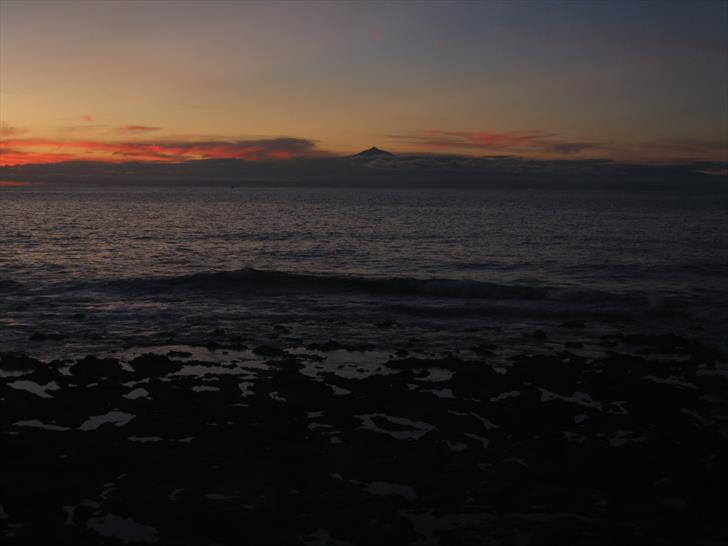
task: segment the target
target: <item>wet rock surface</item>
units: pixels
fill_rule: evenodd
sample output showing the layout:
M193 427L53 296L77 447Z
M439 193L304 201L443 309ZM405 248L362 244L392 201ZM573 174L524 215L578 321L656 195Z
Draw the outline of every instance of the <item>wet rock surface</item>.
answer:
M384 352L332 340L295 347L260 346L201 359L192 347L180 346L125 355L43 362L22 354L0 353L3 462L0 509L5 544L161 543L166 544L718 544L728 541L723 499L728 480L728 365L723 354L677 336L631 334L613 338L598 354L574 348L512 354L498 360L499 346L485 341L469 351L430 355L412 350ZM224 330L212 333L224 342Z

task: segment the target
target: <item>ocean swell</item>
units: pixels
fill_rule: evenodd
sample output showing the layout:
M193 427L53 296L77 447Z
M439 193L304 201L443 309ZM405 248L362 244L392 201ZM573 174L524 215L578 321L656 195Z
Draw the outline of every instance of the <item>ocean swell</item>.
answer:
M180 276L145 279L135 279L115 280L108 283L110 288L126 291L148 293L182 293L186 292L219 293L234 295L269 296L297 293L361 293L394 296L419 296L436 298L487 299L542 299L546 293L545 289L530 286L508 285L470 280L399 278L370 278L357 276L304 274L246 268L235 271L200 273Z

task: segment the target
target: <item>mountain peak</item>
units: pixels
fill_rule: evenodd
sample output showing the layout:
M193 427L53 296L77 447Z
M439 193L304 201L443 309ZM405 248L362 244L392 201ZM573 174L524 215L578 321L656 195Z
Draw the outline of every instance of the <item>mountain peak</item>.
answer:
M393 157L394 155L393 153L380 149L375 146L368 149L353 155L352 157L378 157L376 156L383 157Z

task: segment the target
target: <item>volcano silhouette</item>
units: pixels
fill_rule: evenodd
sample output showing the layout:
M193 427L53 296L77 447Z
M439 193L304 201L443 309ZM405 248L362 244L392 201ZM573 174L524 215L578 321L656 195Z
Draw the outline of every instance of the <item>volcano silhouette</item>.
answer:
M372 147L353 155L352 157L394 157L393 153L380 149L376 147Z

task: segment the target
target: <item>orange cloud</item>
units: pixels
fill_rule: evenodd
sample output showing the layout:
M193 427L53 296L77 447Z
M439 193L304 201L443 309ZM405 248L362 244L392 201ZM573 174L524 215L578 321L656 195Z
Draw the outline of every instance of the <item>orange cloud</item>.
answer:
M67 133L88 133L100 130L104 130L108 127L106 125L88 124L89 123L81 125L75 125L63 127L60 130Z
M5 147L3 142L0 146L0 166L6 166L32 164L44 164L61 162L75 159L73 154L41 152L28 152L16 149Z
M0 141L0 165L13 165L74 160L90 160L114 162L135 161L163 162L172 163L204 159L242 159L252 161L288 159L296 157L310 157L324 154L311 140L296 138L280 138L225 141L220 140L139 142L133 141L107 142L88 140L62 140L43 138L16 138Z
M26 133L27 129L24 128L14 127L4 124L0 125L0 137L8 137L15 136Z
M94 116L88 114L84 114L78 117L83 121L88 122L90 122L89 123L94 121Z
M160 130L160 127L147 126L135 125L125 125L116 129L116 132L126 134L135 134L152 132Z

